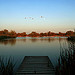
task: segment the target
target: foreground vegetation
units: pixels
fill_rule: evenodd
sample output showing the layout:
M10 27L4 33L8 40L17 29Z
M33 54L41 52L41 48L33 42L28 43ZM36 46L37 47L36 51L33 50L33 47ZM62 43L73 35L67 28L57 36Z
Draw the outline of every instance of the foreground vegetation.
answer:
M75 41L75 36L72 36L68 37L68 40L71 41Z
M69 42L67 50L66 48L64 49L65 48L61 48L60 52L60 56L58 60L58 64L56 68L56 75L75 75L75 42Z
M16 62L15 64L12 57L11 59L11 57L7 59L6 57L6 59L2 57L0 57L0 75L13 75L14 73L14 68L16 64Z

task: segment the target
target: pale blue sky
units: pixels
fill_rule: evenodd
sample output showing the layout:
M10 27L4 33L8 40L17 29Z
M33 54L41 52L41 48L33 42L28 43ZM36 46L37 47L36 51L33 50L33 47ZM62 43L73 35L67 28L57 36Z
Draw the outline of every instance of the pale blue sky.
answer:
M28 33L34 31L41 32L45 32L50 31L57 32L61 31L62 32L66 32L68 30L73 30L75 27L75 0L0 0L0 30L6 29L11 30L15 30L17 32L21 32L26 31ZM33 20L29 18L30 17L34 18ZM43 16L43 18L40 18L40 16ZM26 16L26 20L25 18Z

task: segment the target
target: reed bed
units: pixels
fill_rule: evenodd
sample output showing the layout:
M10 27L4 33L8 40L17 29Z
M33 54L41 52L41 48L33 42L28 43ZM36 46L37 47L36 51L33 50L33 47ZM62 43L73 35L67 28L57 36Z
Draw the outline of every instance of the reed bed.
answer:
M1 57L0 55L0 75L13 75L14 73L14 68L16 64L15 62L14 64L14 59L11 57L8 58L8 59L4 57Z
M69 48L62 48L61 46L60 52L60 56L58 60L58 65L56 67L56 75L75 75L75 42L70 42L69 40L68 47Z

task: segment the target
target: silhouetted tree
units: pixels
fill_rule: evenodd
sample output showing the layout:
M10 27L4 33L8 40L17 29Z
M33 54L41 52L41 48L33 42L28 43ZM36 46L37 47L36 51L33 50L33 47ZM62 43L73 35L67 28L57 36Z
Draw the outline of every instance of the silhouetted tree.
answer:
M66 35L70 36L74 35L74 32L72 31L68 31L67 30Z
M29 34L29 36L34 37L39 36L39 33L33 32Z
M8 30L6 29L4 29L3 34L8 34Z
M51 34L50 30L48 33L48 36L52 35Z
M15 35L16 33L16 32L12 30L8 33L11 35Z
M44 36L44 33L40 33L40 36Z
M26 36L26 32L24 32L20 34L22 35L20 36Z

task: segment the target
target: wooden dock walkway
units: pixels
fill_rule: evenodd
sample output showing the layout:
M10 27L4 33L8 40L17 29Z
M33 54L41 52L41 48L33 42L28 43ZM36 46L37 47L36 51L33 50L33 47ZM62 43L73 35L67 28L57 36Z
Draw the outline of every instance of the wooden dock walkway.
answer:
M22 63L21 64L19 68L16 73L16 75L55 75L55 71L53 66L48 56L25 56Z

